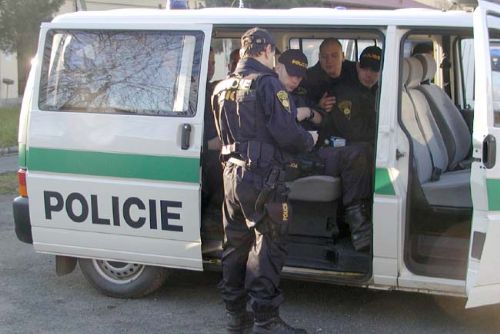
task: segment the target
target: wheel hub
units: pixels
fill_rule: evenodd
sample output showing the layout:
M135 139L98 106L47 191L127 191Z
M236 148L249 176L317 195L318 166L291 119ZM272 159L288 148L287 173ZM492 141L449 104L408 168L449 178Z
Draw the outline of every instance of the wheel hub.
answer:
M125 284L135 280L141 275L146 266L138 264L121 262L113 261L97 260L93 260L93 264L99 274L107 280L116 284Z

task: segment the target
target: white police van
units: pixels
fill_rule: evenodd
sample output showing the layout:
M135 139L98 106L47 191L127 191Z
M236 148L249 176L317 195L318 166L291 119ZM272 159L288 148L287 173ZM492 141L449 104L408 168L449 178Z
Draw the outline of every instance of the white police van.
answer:
M283 272L284 277L378 288L466 296L470 307L500 302L500 165L496 165L496 137L500 136L500 72L492 71L490 49L500 44L500 6L481 1L475 11L402 10L384 11L319 9L308 8L286 10L210 9L187 11L139 10L67 13L42 26L37 56L33 63L22 105L19 134L20 196L13 201L17 238L33 244L35 251L55 255L58 275L73 271L77 261L88 280L103 293L119 297L140 297L158 288L167 278L168 268L201 270L218 269L222 235L221 221L216 209L202 208L200 197L202 136L209 49L216 50L219 78L223 78L227 59L242 33L253 25L266 28L274 35L279 49L300 48L308 55L310 67L316 62L319 42L328 37L340 38L347 54L355 61L364 46L376 44L383 48L383 63L377 101L378 125L373 191L373 250L371 254L354 252L341 217L339 179L312 175L290 183L295 216L289 242L289 256ZM432 44L432 55L410 56L412 46L423 42Z

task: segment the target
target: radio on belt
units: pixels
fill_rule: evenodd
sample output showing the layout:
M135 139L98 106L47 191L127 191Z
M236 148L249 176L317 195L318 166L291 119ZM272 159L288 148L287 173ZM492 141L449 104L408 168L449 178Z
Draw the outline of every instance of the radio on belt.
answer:
M328 139L325 139L325 144L332 147L342 147L346 146L346 139L341 137L338 137L332 136Z

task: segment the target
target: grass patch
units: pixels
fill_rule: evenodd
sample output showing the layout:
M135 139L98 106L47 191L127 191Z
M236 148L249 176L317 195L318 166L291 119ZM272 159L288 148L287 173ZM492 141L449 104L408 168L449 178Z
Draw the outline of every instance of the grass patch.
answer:
M6 172L8 173L4 173L0 174L0 194L11 194L16 193L18 188L18 184L17 173L15 172Z
M17 145L17 138L19 118L20 107L4 107L0 109L0 147L8 147Z

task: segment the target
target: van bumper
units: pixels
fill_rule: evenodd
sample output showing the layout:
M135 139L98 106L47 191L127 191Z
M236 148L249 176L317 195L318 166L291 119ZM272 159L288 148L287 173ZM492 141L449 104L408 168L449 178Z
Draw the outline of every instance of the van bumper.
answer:
M15 232L18 239L23 242L31 244L33 243L31 227L30 219L29 214L29 207L28 198L19 196L14 199L13 204L13 212L15 227Z

